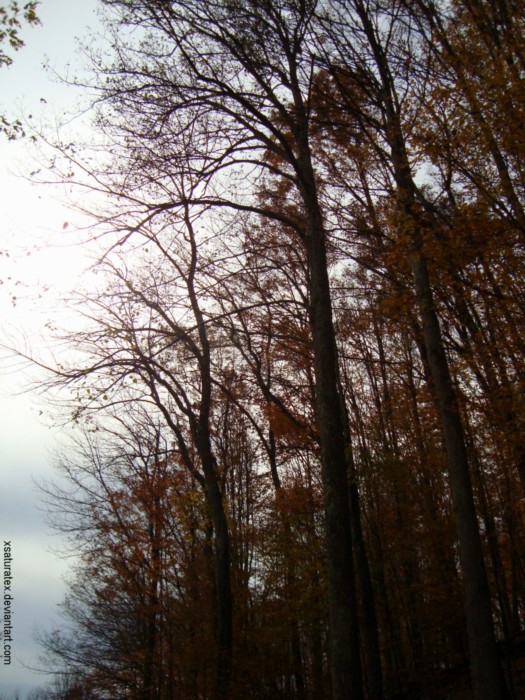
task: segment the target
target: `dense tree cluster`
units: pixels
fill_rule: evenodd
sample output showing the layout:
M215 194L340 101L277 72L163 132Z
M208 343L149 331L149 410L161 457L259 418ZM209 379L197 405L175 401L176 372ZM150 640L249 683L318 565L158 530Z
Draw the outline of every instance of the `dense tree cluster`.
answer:
M53 166L66 180L87 187L101 203L96 230L108 244L98 266L108 283L103 292L85 297L79 308L87 323L71 335L77 358L56 368L56 381L75 392L74 417L85 435L61 462L67 486L46 489L57 527L68 533L81 555L64 609L71 628L44 639L49 659L76 680L66 697L169 699L358 699L447 697L447 683L468 666L472 696L478 700L519 697L519 669L512 656L525 632L525 363L524 358L525 130L525 4L519 0L316 0L105 0L110 48L91 51L98 140L91 150L58 143Z

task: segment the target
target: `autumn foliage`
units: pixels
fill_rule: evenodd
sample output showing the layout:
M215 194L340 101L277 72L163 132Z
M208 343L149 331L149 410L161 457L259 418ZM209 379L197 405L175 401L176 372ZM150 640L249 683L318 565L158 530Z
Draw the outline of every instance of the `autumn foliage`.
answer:
M524 5L520 2L365 2L358 0L251 2L151 2L106 0L109 16L129 31L107 64L94 55L94 88L99 91L97 125L111 142L110 162L96 170L89 158L59 148L56 163L78 161L85 185L106 195L95 225L113 241L99 263L107 287L83 300L87 329L70 335L85 363L62 363L55 380L76 392L74 417L83 436L61 462L65 485L45 489L58 528L69 533L80 554L64 610L71 633L51 633L44 641L49 661L73 676L91 698L355 700L362 698L520 698L524 691L520 652L525 630L525 285Z

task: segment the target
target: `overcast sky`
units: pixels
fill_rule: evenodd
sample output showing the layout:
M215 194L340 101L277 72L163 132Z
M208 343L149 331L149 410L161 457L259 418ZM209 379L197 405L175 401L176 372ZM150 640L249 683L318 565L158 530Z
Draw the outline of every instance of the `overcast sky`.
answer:
M52 553L60 544L44 522L33 480L52 477L52 453L60 439L60 431L49 427L45 406L35 392L26 390L36 372L16 370L16 365L2 350L0 368L0 540L12 542L13 637L11 666L0 656L0 695L20 689L22 699L30 688L44 684L49 679L26 668L36 665L40 650L33 638L36 629L50 629L64 594L63 576L68 564ZM2 214L0 248L0 307L2 311L1 342L15 341L38 347L40 333L54 312L60 292L75 285L84 263L79 252L64 243L63 224L75 217L47 189L33 186L16 174L34 170L28 141L9 143L0 135L0 206ZM0 111L11 117L21 114L37 119L54 111L58 114L69 109L76 98L73 90L55 84L41 66L47 61L61 73L69 62L74 65L79 54L74 38L85 35L87 26L97 27L96 0L41 0L38 10L42 25L23 32L25 47L15 55L14 65L0 70Z

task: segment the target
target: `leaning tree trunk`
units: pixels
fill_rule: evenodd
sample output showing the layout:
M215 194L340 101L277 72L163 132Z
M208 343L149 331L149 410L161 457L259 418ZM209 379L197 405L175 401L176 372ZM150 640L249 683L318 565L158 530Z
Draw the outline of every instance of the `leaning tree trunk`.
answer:
M457 397L453 386L433 296L423 244L424 233L432 230L433 220L422 211L416 196L417 189L413 180L401 124L394 80L385 51L379 40L363 0L355 0L355 6L368 40L380 78L384 119L384 131L390 147L390 155L397 192L397 199L401 222L411 246L411 262L416 300L422 325L423 341L434 391L435 400L446 450L453 509L458 536L464 583L466 618L473 690L476 700L499 700L508 696L496 646L492 616L490 595L473 495L468 457Z
M433 223L416 202L415 189L411 174L400 125L394 110L390 109L389 131L399 210L411 244L411 263L415 295L422 326L423 343L433 388L433 393L446 451L448 471L462 567L468 642L472 684L475 700L502 700L509 696L499 658L494 631L491 599L474 499L464 430L457 396L453 384L433 296L427 261L423 247L424 233L432 229Z
M421 251L417 251L412 263L415 289L422 324L423 338L447 455L448 468L463 571L468 639L473 689L476 700L497 700L508 696L498 656L494 633L490 594L476 513L464 434L457 398L453 387L438 320L433 301L426 260Z

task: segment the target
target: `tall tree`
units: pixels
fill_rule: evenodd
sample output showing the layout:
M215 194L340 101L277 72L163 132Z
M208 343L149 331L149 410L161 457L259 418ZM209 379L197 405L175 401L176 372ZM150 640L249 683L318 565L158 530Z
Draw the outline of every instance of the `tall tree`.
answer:
M399 214L398 225L408 245L406 251L410 259L426 357L448 457L450 479L464 574L467 625L474 691L477 698L506 697L506 688L497 653L492 618L490 593L474 501L468 457L457 397L453 384L439 322L429 270L425 242L439 227L434 211L416 184L412 171L405 132L406 117L400 92L403 88L409 91L412 80L430 80L430 73L424 71L424 57L416 54L414 33L402 3L385 10L380 3L356 2L335 2L333 6L338 22L327 20L326 24L334 29L334 43L345 66L349 81L338 81L347 103L355 114L352 86L359 95L364 80L368 110L357 115L358 121L368 127L368 133L377 135L376 148L383 148L389 159ZM411 59L421 67L419 74L408 66ZM402 22L404 29L397 29L397 24Z
M335 698L362 697L362 687L358 625L354 583L354 568L349 510L345 432L328 269L326 219L311 149L311 98L314 58L309 42L316 3L288 1L250 4L223 2L204 3L126 2L109 1L104 4L118 11L117 22L122 29L133 27L144 29L144 42L139 45L115 38L119 46L117 63L110 66L98 65L100 93L109 109L102 113L100 124L128 144L136 143L125 162L127 188L146 180L168 183L174 172L195 169L204 184L199 192L189 196L159 188L150 201L147 218L187 203L246 211L282 222L303 248L308 270L309 319L311 327L315 374L316 408L323 466L330 615L332 633L331 658ZM263 174L271 188L283 184L291 188L295 207L277 209L247 198ZM189 141L189 150L180 150L178 139Z
M110 51L93 54L101 162L73 145L63 147L65 179L73 183L82 172L88 188L101 196L102 262L113 282L105 294L85 302L93 327L73 339L87 351L86 363L58 370L79 392L80 417L133 401L163 422L172 442L173 478L181 466L200 489L193 504L203 519L185 532L200 553L192 576L188 559L189 648L214 638L209 623L200 629L193 605L202 584L207 602L216 593L214 655L199 662L188 651L188 670L176 688L209 696L242 697L247 687L257 696L299 699L326 692L325 657L330 659L334 698L362 697L361 650L367 697L380 698L383 665L386 693L402 692L410 682L426 684L466 657L459 590L464 585L474 692L477 698L505 696L495 644L491 603L499 634L520 631L525 579L523 543L515 536L524 515L512 489L525 472L523 441L523 285L521 148L496 116L506 110L520 120L521 26L501 3L364 2L360 0L229 2L107 0ZM326 570L322 565L318 541L320 493L324 500ZM325 655L325 586L331 626L329 654ZM168 651L173 679L183 661L174 646ZM179 579L181 555L172 556L170 576Z
M201 213L185 204L175 212L169 212L141 231L144 242L141 262L126 260L124 254L105 258L105 268L110 276L109 288L87 304L94 326L75 335L79 346L86 354L85 365L81 368L73 363L59 370L57 380L77 387L79 398L77 416L101 410L107 405L120 405L135 401L148 403L160 414L171 431L181 460L203 491L213 529L213 556L215 571L216 617L216 697L228 697L233 649L230 538L220 474L222 467L217 462L212 439L213 384L212 377L212 344L201 290L207 282L202 273L208 263L202 259L212 252L214 235L196 231ZM189 177L180 187L192 189Z

